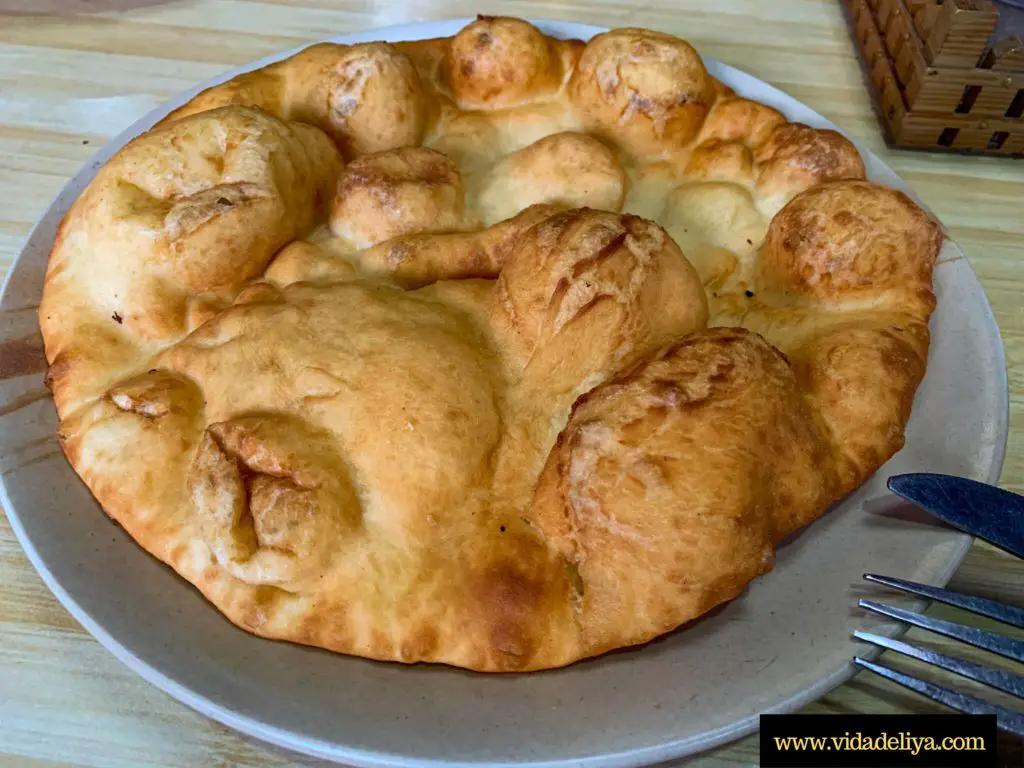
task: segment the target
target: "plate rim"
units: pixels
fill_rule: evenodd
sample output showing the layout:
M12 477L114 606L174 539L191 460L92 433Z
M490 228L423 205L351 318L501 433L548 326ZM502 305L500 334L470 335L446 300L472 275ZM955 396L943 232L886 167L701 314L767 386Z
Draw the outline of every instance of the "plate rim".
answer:
M31 564L58 601L107 651L143 679L195 711L245 735L300 754L366 768L422 768L455 767L476 768L484 764L512 768L566 768L571 765L598 768L647 765L702 753L729 743L757 731L760 714L788 713L817 699L850 679L856 670L851 661L819 679L816 683L755 714L689 737L616 752L553 760L475 761L414 758L382 751L342 746L292 732L236 712L187 687L142 660L107 631L59 584L28 536L9 497L5 478L0 477L0 500L16 538ZM57 211L62 220L77 196L71 190L96 172L115 152L200 91L242 74L291 56L312 45L323 42L355 43L376 40L392 41L425 39L451 34L442 27L458 29L473 21L475 17L454 17L378 27L310 41L227 70L164 101L103 144L61 188L31 228L17 257L13 261L0 287L0 302L6 297L10 282L41 225ZM1009 385L1004 343L989 299L970 260L955 241L949 238L945 241L957 250L982 292L984 321L994 333L999 395L999 439L993 447L992 462L984 482L996 484L1002 472L1008 443ZM886 182L905 192L924 208L928 207L890 166L869 149L812 108L778 88L742 70L708 56L701 56L707 67L736 80L754 82L777 98L802 105L821 126L840 132L856 146L859 152L885 169L892 178ZM545 18L527 19L551 36L585 39L606 31L609 27ZM956 549L936 578L943 585L949 581L972 546L973 536L958 534ZM880 649L872 648L861 654L870 659L879 655Z

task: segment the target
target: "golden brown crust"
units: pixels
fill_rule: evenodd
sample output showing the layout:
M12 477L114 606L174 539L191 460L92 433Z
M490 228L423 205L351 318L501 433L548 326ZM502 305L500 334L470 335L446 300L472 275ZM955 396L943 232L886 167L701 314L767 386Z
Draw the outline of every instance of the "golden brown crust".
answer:
M641 155L658 154L668 147L685 145L695 137L716 96L716 90L697 52L687 43L669 35L642 29L626 28L597 35L586 46L569 83L570 99L583 116L588 128L619 143L630 152Z
M776 110L763 104L739 97L727 97L719 100L709 114L703 125L700 136L700 141L718 140L726 142L739 141L752 148L758 147L766 141L776 127L786 123L785 117Z
M714 138L705 141L695 147L689 158L685 173L690 178L712 181L726 181L741 185L749 185L754 179L754 157L749 147L738 141L730 141Z
M340 166L340 158L328 138L315 128L299 123L284 122L253 108L225 107L161 126L131 141L108 162L71 208L51 253L40 310L40 320L52 369L48 379L62 414L87 393L81 388L103 372L125 371L155 346L177 341L216 300L229 301L248 280L260 275L276 250L309 229L321 215Z
M558 51L563 45L546 37L532 25L520 19L481 15L452 38L446 52L445 69L448 84L458 105L464 109L490 109L510 106L555 91L563 79L563 63Z
M303 421L273 413L246 416L210 425L205 432L188 474L188 487L203 538L217 562L232 575L250 584L270 584L293 592L311 589L330 567L330 558L337 554L336 545L351 537L351 528L358 519L359 506L351 481L329 433L309 428Z
M309 123L329 134L347 155L361 155L415 144L420 141L429 121L429 110L417 70L409 58L390 44L377 42L348 46L326 43L310 46L291 58L208 89L164 119L164 123L221 106L238 105L257 107L281 118Z
M334 234L348 241L357 249L363 249L405 234L444 232L463 228L464 194L461 175L455 165L442 153L422 147L405 147L360 157L347 166L341 173L330 214L330 227Z
M620 211L628 189L628 178L625 170L610 148L591 136L575 132L562 132L547 136L506 157L488 171L486 181L479 191L476 200L477 207L487 224L505 220L531 205L544 203L567 208L594 208L613 211Z
M913 397L924 375L929 334L925 324L911 321L902 326L863 321L842 324L813 337L793 352L794 366L810 401L823 422L825 435L831 444L844 493L857 487L904 444L904 427L909 419Z
M817 184L833 180L864 179L865 171L863 162L855 147L841 135L834 131L813 128L797 123L786 123L774 126L764 143L758 145L756 157L760 167L757 182L757 191L763 197L766 210L771 216L793 196Z
M942 230L904 194L867 182L857 150L839 134L790 123L774 109L737 96L711 77L687 42L649 30L617 29L589 41L555 41L522 20L482 16L453 38L391 44L313 45L293 57L207 90L115 155L73 206L54 240L40 316L65 455L105 509L139 544L190 581L234 623L258 635L384 660L439 662L489 672L549 668L655 637L734 597L771 566L778 541L817 517L897 451L928 356L931 279Z
M494 287L490 319L515 373L543 387L549 396L575 391L585 382L595 383L595 376L606 378L677 337L707 324L706 298L693 268L661 227L639 217L582 209L557 214L532 227L518 239L514 257L505 264Z
M553 206L535 205L524 210L514 217L479 232L438 235L413 234L394 238L361 252L357 256L362 272L368 276L385 277L407 288L417 288L442 280L473 278L496 278L516 247L522 234L554 213Z
M902 192L868 182L840 181L819 185L797 196L771 221L760 259L760 276L762 284L797 295L823 299L884 294L893 290L898 292L905 312L907 297L922 304L921 311L930 311L934 304L931 288L931 275L942 241L941 228Z
M772 567L774 543L812 518L833 498L835 483L828 470L828 454L786 358L759 337L744 330L719 328L698 332L629 373L580 397L541 476L530 518L544 536L576 569L577 610L588 652L600 652L623 644L644 642L703 613L738 594L749 581Z

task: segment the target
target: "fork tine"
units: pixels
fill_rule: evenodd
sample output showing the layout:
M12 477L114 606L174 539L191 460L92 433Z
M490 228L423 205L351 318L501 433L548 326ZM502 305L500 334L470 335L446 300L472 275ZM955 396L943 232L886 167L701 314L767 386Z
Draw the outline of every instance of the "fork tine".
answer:
M857 630L852 634L857 638L931 664L1024 699L1024 677L1007 670L991 668L963 659L947 655L930 649L918 647L895 639Z
M929 617L902 609L868 600L860 599L857 604L861 607L879 614L905 622L1001 655L1012 660L1024 662L1024 642L999 634Z
M956 692L913 677L874 663L860 657L855 657L854 662L859 666L867 669L909 689L919 693L935 701L968 714L992 714L996 716L998 726L1002 729L1020 736L1024 736L1024 715L966 694Z
M906 592L921 596L992 618L1019 628L1024 628L1024 609L983 598L963 594L918 583L891 577L868 573L863 575L863 579Z

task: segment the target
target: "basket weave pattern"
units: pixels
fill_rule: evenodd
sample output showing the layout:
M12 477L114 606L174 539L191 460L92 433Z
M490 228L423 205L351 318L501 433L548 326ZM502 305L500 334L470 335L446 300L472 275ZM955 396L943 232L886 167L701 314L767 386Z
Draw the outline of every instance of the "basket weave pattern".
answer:
M1016 35L994 41L1000 9L984 0L845 0L853 32L868 73L876 102L893 146L1004 155L1024 155L1024 46Z

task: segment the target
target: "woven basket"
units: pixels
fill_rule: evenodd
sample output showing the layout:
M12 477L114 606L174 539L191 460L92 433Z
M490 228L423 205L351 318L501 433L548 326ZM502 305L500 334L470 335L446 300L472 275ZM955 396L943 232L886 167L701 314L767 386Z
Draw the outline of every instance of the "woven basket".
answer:
M843 0L890 143L899 147L1002 155L1024 155L1024 44L1016 34L998 34L1000 8L985 0Z

